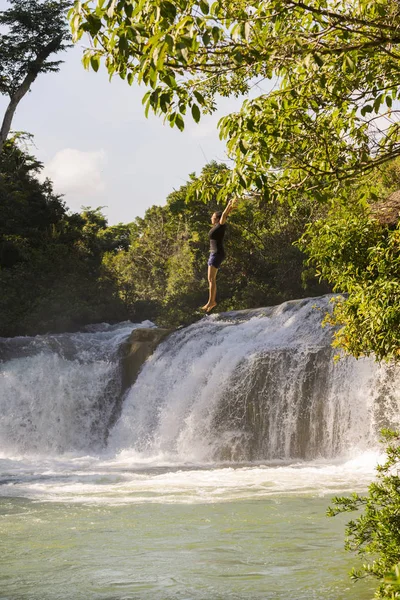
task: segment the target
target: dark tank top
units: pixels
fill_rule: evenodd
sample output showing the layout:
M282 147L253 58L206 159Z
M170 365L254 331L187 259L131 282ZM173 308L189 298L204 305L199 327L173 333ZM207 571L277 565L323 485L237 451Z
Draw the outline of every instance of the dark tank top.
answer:
M217 223L209 232L210 244L210 252L225 255L223 243L226 228L226 224Z

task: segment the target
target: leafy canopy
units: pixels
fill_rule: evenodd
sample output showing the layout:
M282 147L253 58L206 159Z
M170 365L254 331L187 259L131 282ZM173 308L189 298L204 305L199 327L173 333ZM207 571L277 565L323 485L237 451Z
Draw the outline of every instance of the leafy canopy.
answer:
M28 72L38 69L42 72L57 71L62 61L49 60L48 56L50 45L52 52L60 52L69 46L68 25L66 18L66 10L71 4L64 0L60 1L52 0L43 1L35 0L9 0L10 8L0 12L0 24L2 31L0 38L0 93L12 96L20 87Z
M102 58L110 75L117 74L131 84L135 81L148 87L143 99L145 110L164 115L171 125L183 129L188 110L195 121L199 121L202 113L215 110L215 94L227 96L246 93L255 82L270 80L276 86L253 100L245 100L239 113L226 116L220 123L221 136L227 139L229 153L236 167L226 175L220 195L246 190L258 190L265 195L271 193L290 199L309 194L324 199L347 181L400 153L399 125L396 104L400 91L400 4L395 0L216 0L212 3L205 0L98 0L76 2L70 16L75 41L88 32L93 45L85 51L84 64L97 72Z
M400 237L400 226L393 228L383 227L378 220L371 215L371 208L359 194L338 201L326 217L308 225L305 234L299 244L308 254L310 263L316 265L316 275L332 284L335 291L347 294L347 298L339 295L335 300L333 311L326 319L330 324L340 326L336 331L334 345L341 347L348 353L358 357L374 354L377 360L400 360L400 255L399 251Z

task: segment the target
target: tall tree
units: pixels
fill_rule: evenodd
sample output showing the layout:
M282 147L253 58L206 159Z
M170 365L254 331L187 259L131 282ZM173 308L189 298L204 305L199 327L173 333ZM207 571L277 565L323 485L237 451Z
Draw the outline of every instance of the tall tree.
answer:
M0 158L0 336L71 330L91 322L122 320L129 317L118 295L114 273L108 271L102 263L104 254L110 255L128 247L130 225L120 225L108 227L106 219L99 209L91 210L87 208L80 214L70 214L61 198L53 193L51 181L42 182L37 178L43 166L35 158L24 151L12 140L7 139Z
M203 112L215 109L215 94L229 95L247 92L254 83L261 80L276 80L272 90L244 103L240 112L227 117L220 122L220 134L228 140L228 149L235 162L235 167L221 190L221 195L244 189L278 194L285 198L308 194L323 199L347 181L400 153L400 126L396 101L400 94L400 6L397 0L303 0L184 0L174 3L166 0L77 1L71 13L71 23L76 39L87 31L94 42L85 53L84 63L97 71L103 58L110 75L118 74L129 82L144 83L149 89L144 98L146 108L165 115L171 124L183 129L187 108L197 122Z
M257 98L244 100L241 110L222 119L219 124L220 134L226 141L233 168L219 173L212 182L218 189L217 199L221 201L230 194L247 192L250 198L277 201L296 207L318 200L339 204L344 200L353 211L357 204L348 202L356 193L370 203L373 171L400 154L400 3L396 0L197 0L120 0L76 2L70 13L72 27L76 40L86 31L94 41L84 54L84 64L97 71L102 60L111 75L117 74L131 84L135 81L148 87L143 99L145 110L164 115L171 125L183 130L188 111L197 122L203 112L214 111L216 95L236 95L247 92L260 81L266 89ZM353 239L340 216L344 213L334 208L326 225L317 225L315 239L310 232L307 240L314 263L338 291L348 291L351 297L335 314L347 324L340 337L342 345L355 354L375 351L378 357L399 357L400 340L398 322L398 231L381 239L367 212L361 220L356 212L354 221L374 232L369 244L356 236L357 225L352 233L357 244L367 244L368 254L363 255L374 282L339 268L347 265L345 256L335 271L329 264L331 257L318 242L324 237L326 248L335 249L335 240L329 235L330 219L335 221L339 248L350 249ZM365 343L372 330L371 343L354 344L360 321L364 324L363 337ZM206 177L198 185L199 196L206 200L210 187ZM379 299L379 286L385 288L385 307ZM388 251L389 261L379 260L384 249ZM348 320L349 312L356 310L357 318Z
M29 90L32 84L40 73L58 71L61 61L50 60L51 55L66 49L69 44L69 35L66 18L66 11L69 5L67 1L46 0L42 2L38 0L9 0L10 9L0 12L0 24L6 32L0 35L0 93L8 96L10 100L3 119L0 131L0 153L8 135L16 109L19 103Z

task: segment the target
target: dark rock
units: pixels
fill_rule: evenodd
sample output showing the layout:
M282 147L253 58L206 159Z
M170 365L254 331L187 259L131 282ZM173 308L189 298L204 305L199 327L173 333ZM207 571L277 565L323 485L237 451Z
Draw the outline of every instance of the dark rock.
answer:
M165 339L173 330L172 329L152 328L138 328L133 331L126 342L123 345L121 349L122 355L121 363L122 367L122 387L124 391L131 387L136 380L139 373L146 360L151 356L161 341Z

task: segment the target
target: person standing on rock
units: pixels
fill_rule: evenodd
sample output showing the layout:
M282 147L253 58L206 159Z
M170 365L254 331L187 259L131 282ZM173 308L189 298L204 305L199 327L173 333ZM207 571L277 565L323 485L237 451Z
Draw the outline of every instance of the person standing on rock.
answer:
M211 218L212 228L209 232L210 246L210 253L208 263L209 301L201 308L208 313L217 305L216 298L217 289L216 280L217 274L222 262L225 257L225 252L223 244L223 240L225 235L227 217L236 205L237 199L231 199L223 212L214 212Z

